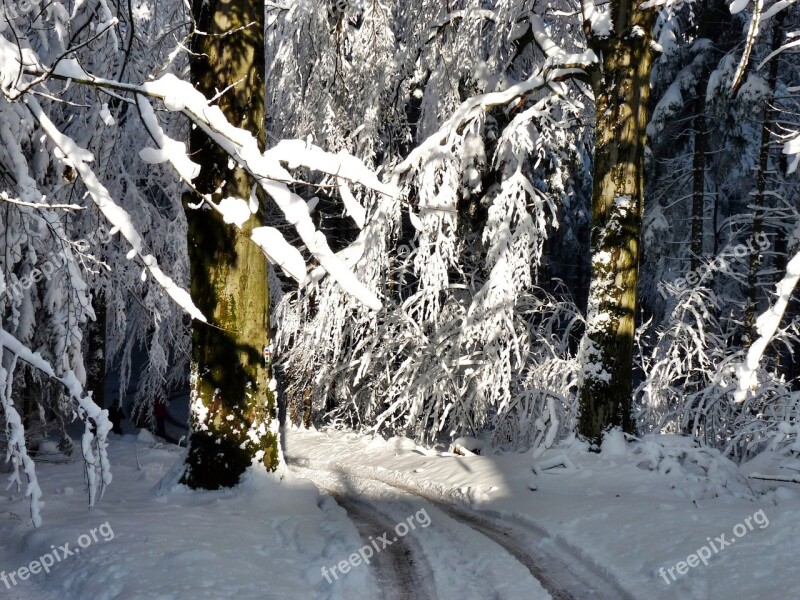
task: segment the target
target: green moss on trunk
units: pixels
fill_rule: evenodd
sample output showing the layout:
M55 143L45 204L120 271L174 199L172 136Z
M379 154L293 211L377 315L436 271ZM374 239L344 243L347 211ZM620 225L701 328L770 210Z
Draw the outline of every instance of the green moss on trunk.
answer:
M267 263L262 251L249 238L253 229L264 224L262 207L240 230L224 223L216 211L187 209L192 298L212 324L196 323L193 332L192 426L184 483L197 488L213 489L234 485L255 459L272 471L278 464L277 437L270 428L275 402L269 387L270 374L263 358L263 349L269 342ZM255 134L263 145L264 95L262 76L264 68L264 4L250 0L222 1L196 1L193 7L198 30L211 34L195 36L191 68L193 82L208 98L233 85L217 102L230 122ZM249 199L253 183L241 169L229 169L229 157L198 130L193 130L190 141L193 159L201 164L201 174L195 181L197 190L218 200L227 197ZM197 196L187 195L186 204L199 202ZM228 32L223 38L214 34Z
M611 13L614 17L614 31L605 39L589 35L590 45L601 58L601 63L591 76L596 103L596 137L592 207L592 233L591 237L592 277L590 285L586 348L586 371L580 397L579 432L596 443L609 426L621 426L626 432L634 429L631 413L632 371L644 182L644 163L651 63L650 45L654 18L653 10L639 10L638 3L616 0L612 4Z

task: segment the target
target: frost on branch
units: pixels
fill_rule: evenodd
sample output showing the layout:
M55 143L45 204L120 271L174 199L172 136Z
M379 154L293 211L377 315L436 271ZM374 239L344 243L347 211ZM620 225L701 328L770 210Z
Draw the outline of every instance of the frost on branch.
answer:
M39 486L34 464L27 452L24 427L9 393L13 385L13 374L18 360L22 360L46 375L58 381L65 387L74 403L77 414L86 423L82 441L82 451L86 466L86 474L89 493L89 506L93 507L97 498L112 479L107 453L107 436L111 429L107 411L101 409L85 394L81 385L72 371L68 371L61 376L57 376L51 365L30 350L6 331L0 330L0 350L4 357L3 364L0 368L0 399L6 418L8 443L6 460L11 462L13 468L9 485L21 485L19 470L21 466L28 480L25 494L30 498L31 515L34 526L41 525L42 492ZM11 360L5 361L6 352L11 355Z
M579 159L582 130L573 120L582 107L580 91L557 80L592 64L597 58L558 26L549 30L516 2L467 3L452 12L438 2L425 2L388 9L381 2L364 4L359 27L342 26L341 47L329 34L328 18L299 2L286 14L276 9L268 35L270 111L276 138L313 136L324 147L347 150L386 175L400 194L362 194L366 223L347 206L354 223L340 256L366 283L382 294L386 311L369 315L312 270L306 295L286 294L277 309L278 339L290 376L288 393L295 419L307 422L327 416L345 424L406 433L424 439L450 438L495 428L495 445L508 447L544 444L563 434L575 418L574 393L577 371L574 341L583 319L569 300L562 302L537 285L544 245L556 227L575 224L559 222L560 204L573 189L565 164ZM514 48L533 29L546 48L545 53L529 42ZM333 85L322 78L334 70L341 75L343 85Z

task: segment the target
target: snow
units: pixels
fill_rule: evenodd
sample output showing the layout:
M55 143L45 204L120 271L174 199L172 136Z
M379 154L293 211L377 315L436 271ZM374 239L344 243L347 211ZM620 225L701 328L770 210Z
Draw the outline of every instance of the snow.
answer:
M317 231L310 217L306 202L287 187L294 181L291 175L281 164L303 166L357 183L377 193L394 197L399 193L395 185L384 183L359 159L344 153L334 155L301 140L284 140L263 154L253 134L229 123L218 105L209 105L206 98L189 83L169 73L139 86L104 79L88 74L75 60L59 62L54 68L55 75L75 79L98 86L124 90L138 94L137 102L143 109L145 121L161 148L146 150L142 156L149 161L160 162L168 159L188 184L197 173L197 167L188 157L182 144L165 137L152 117L152 108L142 95L161 99L168 110L180 111L199 127L235 161L248 172L272 199L296 230L305 246L319 262L322 268L348 292L372 310L382 309L382 302L374 292L364 285L339 257L331 251L324 236ZM78 146L49 122L45 129L63 154L69 153L93 198L106 216L123 234L138 252L142 240L131 231L130 220L121 208L112 202L105 189L84 163L93 160L92 154ZM205 319L191 302L189 294L176 286L155 266L150 268L151 273L173 299L196 319ZM0 49L4 58L16 49L7 41L0 38ZM41 108L36 108L37 115L48 121Z
M742 11L746 8L750 1L751 0L734 0L729 4L729 9L731 14L737 14Z
M542 71L535 71L528 79L510 86L502 91L485 93L473 97L462 103L448 119L444 121L437 131L422 142L399 164L393 169L393 180L396 185L402 175L423 162L432 163L447 141L452 144L457 136L457 132L468 122L475 120L483 110L495 106L509 105L516 100L541 89L563 77L582 72L581 68L567 67L550 69L546 74ZM579 55L559 55L557 51L551 49L555 54L562 57L556 62L565 62L582 65L588 67L599 62L596 54L590 49ZM539 26L538 34L544 34L543 26Z
M760 596L776 600L796 597L794 575L776 556L794 556L800 548L797 523L800 516L800 492L794 486L754 496L750 488L760 489L757 483L744 478L755 466L738 467L714 453L698 450L690 438L649 436L636 444L627 443L620 432L613 432L604 443L600 454L588 452L586 444L570 439L534 460L530 453L495 455L488 451L478 455L457 456L423 449L405 438L388 439L328 429L319 432L292 429L287 435L286 454L315 469L325 469L400 486L451 502L464 502L491 515L520 519L548 533L541 545L546 548L567 547L576 560L615 581L633 597L654 600L690 599L695 600L743 600ZM667 585L658 570L670 568L722 533L731 539L733 528L762 509L770 525L757 527L711 558L707 566L701 564ZM765 595L764 581L770 582Z
M161 270L153 256L144 252L144 240L136 229L129 214L121 206L114 202L106 187L102 184L87 163L93 162L94 158L91 152L78 146L71 138L60 132L46 115L35 98L27 95L24 101L49 137L78 173L87 189L89 195L112 226L119 231L132 247L131 252L139 256L154 278L169 296L190 315L197 320L206 321L205 317L194 304L188 292L180 287Z
M756 329L759 336L748 350L745 362L737 367L738 389L735 394L736 402L743 402L747 397L748 391L756 389L758 385L757 370L762 357L779 326L800 277L800 252L798 252L788 264L786 274L776 287L777 298L770 308L758 316L756 323Z
M38 527L42 524L41 510L44 505L35 465L28 455L25 442L25 432L20 416L7 392L12 387L9 374L13 377L14 366L18 358L42 373L59 382L66 388L75 404L79 415L85 423L81 442L82 454L85 464L84 472L87 479L89 498L89 507L93 507L98 496L113 479L107 454L107 436L111 429L107 411L99 408L85 392L73 371L67 371L60 377L56 375L52 366L37 353L33 352L9 333L0 329L0 355L7 349L14 357L9 371L0 366L0 397L10 431L6 460L11 460L13 467L8 487L21 484L18 469L22 466L29 482L24 495L30 498L29 506L33 526Z
M74 461L66 465L43 464L39 467L50 514L44 527L34 531L20 519L24 509L24 496L8 491L0 499L0 565L6 574L69 542L74 550L79 537L107 523L110 534L56 563L49 572L33 575L10 590L0 581L0 597L14 600L116 600L142 598L189 600L236 598L240 600L289 599L370 600L379 596L370 569L358 568L329 585L321 575L321 568L348 555L363 543L343 510L309 483L285 472L282 476L252 470L238 489L212 492L193 492L175 483L183 458L183 450L154 442L152 436L114 436L109 455L116 466L114 486L109 487L102 504L88 512L80 494L69 493L82 476L82 464Z
M590 23L592 33L599 38L606 38L610 36L613 29L610 12L603 12L599 11L593 0L581 0L581 6L583 11L584 19Z
M27 503L23 492L11 491L0 497L0 561L6 574L65 544L99 528L109 534L13 588L12 600L107 600L150 597L184 599L235 597L244 600L270 598L371 599L382 596L372 570L361 565L328 584L321 571L358 551L364 542L342 508L301 477L310 477L337 491L355 493L394 524L425 508L431 524L407 534L412 549L431 566L428 582L441 600L487 597L487 588L505 599L550 597L519 563L475 530L457 522L426 499L467 506L507 522L541 531L540 551L573 561L561 576L580 568L619 587L620 594L608 598L691 599L794 598L794 575L777 556L795 556L799 548L800 491L784 487L758 495L759 483L745 476L770 470L766 456L739 468L712 452L700 449L687 437L649 436L632 445L616 430L607 436L599 454L588 452L587 445L570 438L536 458L529 453L495 454L489 446L469 437L455 441L476 451L460 455L425 448L406 438L383 438L349 432L287 430L285 453L310 468L271 474L251 469L238 489L209 492L190 491L178 483L185 450L160 444L148 433L112 437L108 455L116 466L114 486L109 487L102 503L89 512L73 487L84 469L79 462L39 465L43 493L49 498L47 526L33 531L20 517ZM668 584L660 575L723 533L737 541ZM737 526L755 517L757 525L746 531Z
M153 108L145 98L138 96L136 98L138 110L142 120L149 133L158 145L158 149L150 148L143 148L139 153L140 159L149 164L157 164L165 162L170 162L180 177L185 181L190 182L199 175L200 165L194 162L188 157L186 144L172 139L166 136L157 119Z
M771 5L768 9L763 12L762 19L766 21L771 18L779 12L789 7L794 4L797 0L778 0ZM795 32L787 32L787 37L791 37L797 33Z
M114 119L109 110L107 103L103 103L101 109L100 114L101 118L106 126L110 127L116 124Z
M449 433L442 446L428 449L407 438L384 438L333 431L289 431L286 453L310 466L269 475L255 467L235 491L191 492L177 484L185 450L163 446L149 433L108 440L109 422L82 387L81 339L97 280L66 279L71 289L85 292L84 308L46 286L32 290L23 304L7 304L14 335L0 330L0 390L12 486L0 496L0 561L15 568L103 523L117 535L12 592L20 598L376 598L383 592L366 566L329 585L319 573L365 543L336 501L297 478L300 472L333 493L357 495L373 511L397 522L433 498L500 516L513 532L543 530L542 551L566 550L574 562L624 590L619 596L570 594L573 598L700 598L794 597L797 584L781 571L782 556L796 556L800 495L796 489L800 427L789 411L791 392L762 405L787 421L762 419L761 406L730 407L722 396L739 385L738 401L765 382L767 395L797 382L772 382L760 367L800 278L800 254L790 262L772 307L757 319L758 338L740 368L704 369L722 391L717 404L756 427L772 427L780 456L765 452L740 467L688 437L647 436L634 443L617 429L606 434L596 454L574 438L558 443L578 418L576 392L585 380L612 377L601 366L614 361L585 337L576 356L574 331L606 330L616 321L602 294L613 278L592 283L588 325L568 298L556 313L546 289L535 289L543 259L571 259L558 244L583 245L572 217L584 222L591 166L591 120L568 80L598 60L594 53L571 54L584 41L579 14L544 11L558 20L546 25L525 2L447 13L433 3L424 23L394 27L419 13L401 1L366 37L342 21L352 66L367 66L364 80L346 68L342 88L321 84L342 47L332 43L329 15L304 2L268 7L300 25L277 51L298 60L275 61L265 89L291 89L296 73L309 74L300 104L288 93L271 97L270 130L295 137L262 152L254 136L234 126L188 84L171 75L156 80L137 60L147 36L134 49L126 77L149 82L139 86L94 78L75 58L109 73L90 54L104 43L95 24L88 24L92 44L64 54L50 73L26 45L47 46L51 32L66 32L65 22L38 29L40 40L0 41L5 115L0 130L15 191L9 213L62 210L35 204L80 189L90 216L108 220L116 233L112 276L98 280L106 290L132 291L144 310L125 313L120 295L108 298L110 326L154 330L150 340L130 334L125 343L150 345L149 366L181 357L160 330L165 323L156 286L139 286L135 276L155 278L186 312L202 320L188 294L160 269L155 254L183 278L186 234L176 195L174 230L182 244L162 238L161 204L140 215L132 192L157 183L163 172L148 165L169 163L189 186L200 170L182 143L165 135L154 109L162 105L212 137L257 184L238 198L205 198L227 224L244 227L266 198L274 201L295 231L258 226L250 235L268 259L304 287L331 275L310 297L274 287L272 296L290 298L271 322L290 327L276 335L276 348L296 355L290 370L316 407L336 405L336 421ZM547 594L517 556L456 520L443 504L430 510L432 526L409 538L408 564L429 563L433 598L547 598ZM22 361L64 385L69 409L84 420L68 427L83 451L56 468L43 454L58 455L52 438L37 448L10 378ZM691 41L667 8L657 19L665 54L654 76L654 91L663 92L664 77L697 53L656 107L654 120L673 118L691 92L709 40ZM361 233L355 243L335 254L311 217L317 200L299 196L315 186L341 204ZM48 240L47 219L7 223L9 256L26 256L0 273L0 289L50 252L50 244L17 242L17 231ZM661 577L711 539L758 513L770 521L671 583ZM589 38L613 35L609 3L582 0ZM546 57L533 63L502 47L528 30ZM488 440L477 437L487 423L500 424L491 434L534 449L520 454L497 454ZM709 98L725 90L740 52L728 53L708 82ZM98 101L119 91L136 102L116 129L110 107ZM750 73L739 99L763 101L766 82ZM713 364L672 344L688 362L677 383ZM685 328L705 347L718 341L699 317ZM756 0L750 35L735 81L746 71L762 0ZM69 325L38 322L40 306L69 313ZM687 415L699 388L675 389L677 409ZM655 224L674 218L684 200L667 196ZM462 227L457 209L473 204L482 230ZM63 166L73 166L85 186L68 187L59 176ZM800 139L786 135L784 151L800 162ZM542 250L560 216L568 232ZM71 234L85 227L77 213L63 216ZM630 195L614 200L616 216L633 208ZM106 0L98 0L101 19L114 24ZM647 386L671 388L667 378L648 377ZM734 0L730 12L750 12L747 0ZM267 426L259 421L246 435L261 438ZM611 263L607 252L594 255L593 267ZM306 49L319 33L318 61ZM146 130L128 135L138 113ZM70 243L63 229L51 232L54 242ZM697 312L713 311L717 298L710 296ZM725 427L722 435L748 436L747 430ZM777 0L762 19L793 2ZM443 16L440 28L427 37L431 19ZM670 6L672 0L652 0L639 6ZM645 233L664 246L658 227ZM660 340L673 334L652 322ZM192 413L209 410L194 397ZM73 493L84 481L90 498ZM637 26L619 36L645 35ZM118 156L133 158L129 173ZM364 61L365 46L377 59Z
M620 430L614 429L604 436L600 448L601 454L607 457L624 457L627 452L627 443L624 436Z
M287 275L293 278L303 286L306 278L306 266L305 261L299 251L286 241L282 234L277 229L270 227L260 227L253 230L251 236L252 240L261 247L268 259L274 264L280 266Z
M264 153L264 157L270 160L289 164L293 169L302 166L320 172L336 176L352 183L362 185L379 193L392 197L399 195L399 190L391 184L386 184L379 179L375 173L368 169L364 163L355 157L343 152L336 154L326 152L304 140L281 140Z
M353 219L360 229L363 229L366 223L366 211L353 195L346 181L344 180L339 182L339 190L348 215Z
M754 103L763 102L764 98L772 97L768 82L764 78L750 72L745 81L741 86L739 92L739 97L745 101Z
M528 19L536 42L548 58L548 64L557 67L572 65L587 67L598 62L598 58L593 50L588 49L580 54L570 54L557 45L547 32L547 28L542 18L530 12ZM595 34L601 37L607 37L610 24L607 16L594 10L591 20Z
M221 200L217 206L223 217L223 221L228 224L232 223L241 228L250 219L252 215L249 202L240 198L228 197Z
M787 170L787 174L793 174L797 169L799 163L800 165L800 133L784 144L783 153L789 155L794 155L794 156Z
M172 99L167 107L177 106L216 143L250 173L281 210L289 223L293 225L308 249L317 259L322 267L349 293L373 310L379 310L383 304L330 249L324 236L317 231L310 217L306 202L298 195L292 192L287 185L293 177L280 165L280 161L316 169L322 172L336 175L389 195L395 193L394 188L383 183L356 158L345 155L332 155L298 140L279 144L274 148L262 154L255 138L248 132L231 125L217 106L209 106L206 99L187 82L168 73L157 80L141 85L144 91L164 99L181 98L180 103Z

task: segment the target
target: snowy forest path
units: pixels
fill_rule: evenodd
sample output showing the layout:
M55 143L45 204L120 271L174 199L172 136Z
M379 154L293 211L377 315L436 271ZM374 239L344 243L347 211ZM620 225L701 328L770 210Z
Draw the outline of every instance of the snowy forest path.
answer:
M544 600L551 597L518 561L501 546L449 516L428 500L379 483L350 477L335 473L293 466L292 470L296 475L310 479L321 489L329 492L346 511L360 532L359 521L364 517L378 525L376 532L362 538L366 546L376 539L379 550L375 557L393 550L402 542L407 565L401 566L393 576L387 576L378 565L374 565L382 597L397 598L393 580L402 585L403 598L429 598L437 600L462 600L466 598L479 598L489 600ZM413 522L415 527L404 532L397 528ZM382 549L381 537L391 544ZM418 522L416 515L428 517Z
M409 536L392 540L393 544L382 551L373 554L369 561L384 600L436 600L435 590L430 590L431 568L417 544ZM344 509L355 526L365 546L370 546L372 540L378 540L386 532L391 532L394 524L387 516L377 512L367 503L347 494L327 487L315 481L316 485L332 496L335 501Z
M568 548L551 538L542 530L520 519L486 511L479 511L456 505L442 498L440 494L402 483L353 472L345 466L309 460L304 458L286 456L287 463L297 474L309 478L322 488L330 487L335 479L346 488L345 502L363 501L377 493L384 496L389 489L395 494L427 503L432 510L475 532L510 555L556 600L635 600L619 583L574 549ZM495 595L504 600L511 595ZM465 552L468 547L462 544L461 550ZM374 499L367 504L375 505Z

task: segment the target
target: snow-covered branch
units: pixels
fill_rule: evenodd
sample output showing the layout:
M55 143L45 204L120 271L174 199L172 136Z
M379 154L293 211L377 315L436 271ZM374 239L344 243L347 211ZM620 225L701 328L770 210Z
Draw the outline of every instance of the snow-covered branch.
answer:
M578 67L568 67L562 68L554 67L550 69L539 70L524 81L511 86L503 91L487 93L475 96L462 103L437 131L416 147L394 170L395 181L425 158L430 153L440 146L444 146L456 136L464 125L477 117L489 108L507 105L534 92L548 87L552 82L573 76L584 75L583 69ZM596 56L590 50L580 56L580 64L588 67L596 61Z
M218 107L209 105L207 99L189 83L168 74L157 80L136 85L95 77L89 74L74 61L63 61L52 72L51 76L102 88L139 94L162 100L168 110L181 112L199 127L246 171L279 207L288 221L294 226L307 248L331 276L350 293L372 309L377 310L383 305L376 295L365 287L352 272L330 249L324 236L316 230L310 217L306 202L287 186L295 181L289 172L280 165L281 160L297 166L304 165L360 184L379 193L395 195L393 188L384 184L360 161L354 158L332 155L302 142L290 142L284 146L279 160L276 154L262 153L255 138L247 131L231 125ZM148 161L169 161L183 177L189 179L196 174L184 152L180 153L178 143L174 142L165 147L146 154ZM275 257L281 250L274 247L265 250L269 256ZM33 75L42 70L30 65L25 71ZM258 240L263 242L275 236L259 236Z
M23 201L9 196L7 192L0 192L0 199L1 201L38 210L73 210L77 211L84 210L84 207L74 204L49 204L44 202L38 203Z
M6 460L10 460L14 468L9 483L20 485L19 468L23 468L28 480L26 496L30 497L31 518L35 527L41 525L42 494L35 471L35 466L26 449L24 426L11 398L13 375L17 360L21 360L63 385L75 403L79 413L85 424L82 445L89 491L89 506L93 507L98 496L112 480L109 462L106 452L107 444L107 435L111 429L107 411L100 409L84 391L73 371L68 371L62 376L58 376L51 365L38 354L33 352L8 332L0 329L0 355L6 350L14 357L8 362L3 355L3 364L0 368L0 399L6 419L9 436Z
M114 202L106 187L102 184L88 164L94 160L92 153L80 147L68 136L59 131L42 109L37 100L31 96L26 96L23 101L44 131L79 175L93 201L112 225L115 231L119 231L132 247L128 257L139 256L146 268L169 296L189 314L195 319L206 321L204 316L192 301L188 292L180 287L161 270L155 257L145 251L144 241L132 222L126 210Z
M546 31L546 26L542 18L532 13L528 18L535 41L547 58L546 67L550 67L559 69L570 68L575 68L588 69L598 62L598 58L592 49L586 49L583 53L577 54L571 54L567 52L558 45Z
M748 351L745 362L737 368L738 385L739 389L735 394L736 402L743 402L750 391L755 389L758 385L757 372L761 358L779 326L800 276L800 252L798 252L788 264L786 274L776 287L777 298L774 304L766 311L759 316L756 322L756 328L759 335Z

